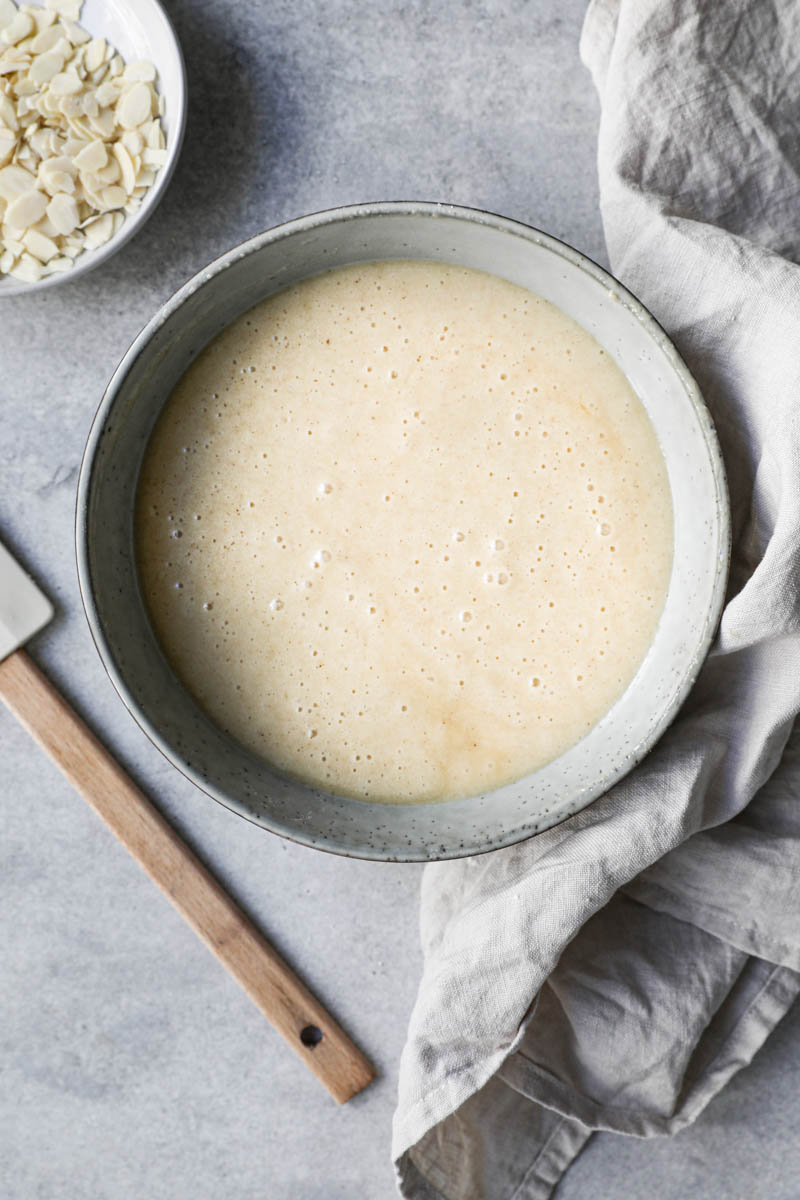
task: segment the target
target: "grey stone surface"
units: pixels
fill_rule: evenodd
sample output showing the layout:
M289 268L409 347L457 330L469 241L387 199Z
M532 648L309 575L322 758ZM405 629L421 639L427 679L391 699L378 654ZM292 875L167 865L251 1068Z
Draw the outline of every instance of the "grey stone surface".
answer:
M110 263L88 278L41 295L0 302L0 533L38 576L58 607L57 620L33 648L35 656L378 1063L381 1080L352 1103L338 1110L9 715L1 711L0 978L0 1193L9 1200L247 1200L259 1198L386 1200L395 1193L388 1154L397 1065L420 965L416 924L417 868L344 861L280 842L219 808L181 779L138 731L103 674L82 614L75 578L72 525L75 481L85 436L103 387L133 336L166 296L212 256L252 233L299 213L365 199L444 199L493 209L535 223L604 261L594 166L597 105L576 51L584 0L358 2L354 0L168 0L189 62L191 107L186 147L170 190L148 227ZM756 1061L689 1132L657 1145L597 1137L562 1185L563 1200L652 1197L797 1198L800 1156L792 1122L800 1065L797 1015L791 1015Z

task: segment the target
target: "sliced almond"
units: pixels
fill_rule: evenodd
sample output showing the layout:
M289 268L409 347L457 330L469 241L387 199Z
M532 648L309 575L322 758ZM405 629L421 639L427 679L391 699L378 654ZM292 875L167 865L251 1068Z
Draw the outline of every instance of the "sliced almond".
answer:
M104 107L116 104L120 94L119 89L113 81L106 81L98 86L95 93L99 104Z
M13 131L19 129L19 122L15 107L9 97L0 92L0 126L7 128Z
M0 29L5 28L16 16L18 11L16 5L10 0L0 0Z
M84 232L86 246L91 249L103 244L113 235L114 227L113 217L111 213L105 213L85 226Z
M47 237L55 239L61 236L58 229L55 228L46 213L43 218L31 228L37 232L42 234Z
M50 80L50 89L53 94L60 96L71 96L83 90L83 84L75 71L68 70L57 74Z
M80 46L91 40L91 35L77 23L77 19L71 19L66 16L62 16L60 23L64 29L71 43L75 46Z
M103 204L106 209L112 209L122 207L128 200L128 195L123 187L117 185L113 185L108 187L104 187L100 194Z
M77 173L78 169L73 159L68 155L64 154L59 156L53 156L48 160L46 165L48 169L50 168L67 173L74 177Z
M59 100L59 111L67 120L79 118L84 116L82 98L80 95L62 95Z
M100 111L100 107L96 95L93 91L85 91L81 97L82 114L87 117L98 116Z
M7 248L0 255L0 274L9 274L16 260L17 256L11 250Z
M160 120L157 118L143 127L143 132L149 147L154 149L163 148L164 144L163 133L161 126Z
M115 152L113 157L109 158L107 165L95 172L97 178L102 185L111 185L120 182L121 176L121 168ZM116 144L113 149L116 153Z
M142 160L145 166L160 168L166 163L168 155L166 149L152 149L148 148L143 151Z
M87 144L87 139L76 137L70 132L68 137L63 140L62 152L64 156L73 159L84 149Z
M38 282L42 277L43 272L42 265L32 256L25 251L7 273L13 277L25 282Z
M124 129L131 130L145 122L151 115L152 97L148 84L138 82L124 93L117 105L116 112L117 121Z
M127 149L120 141L114 144L113 151L119 164L121 175L121 182L127 193L130 193L136 185L136 169L133 161Z
M64 55L58 50L50 49L46 52L40 53L34 58L29 70L29 78L37 84L47 83L61 72L65 62ZM49 30L45 33L54 32Z
M100 37L96 37L89 42L86 48L84 60L87 71L93 72L103 65L106 47L106 43L104 39Z
M51 260L43 269L42 274L45 276L66 271L72 268L73 264L72 258L66 255Z
M79 18L82 0L45 0L45 7L59 15L77 22Z
M121 143L128 151L131 156L140 155L144 147L144 139L137 129L132 131L126 131L122 134Z
M23 231L36 223L44 216L48 204L47 195L37 190L26 192L8 204L5 216L6 223Z
M155 81L156 77L156 70L154 66L151 62L144 60L138 60L125 65L122 76L124 80L132 82L142 82L151 83Z
M75 189L75 169L71 159L64 157L54 158L43 161L39 166L37 179L42 189L51 197L61 192L72 194Z
M97 116L91 116L86 118L89 126L92 131L104 138L112 138L114 130L114 113L112 109L103 107Z
M89 119L82 116L77 116L67 115L67 123L71 133L77 138L87 142L93 140L93 132L89 123ZM62 99L62 103L70 101L74 103L76 99L75 97L67 97Z
M89 209L90 215L104 212L107 207L104 202L101 195L103 185L99 180L89 181L85 177L81 177L82 199L86 201Z
M0 169L0 197L10 203L23 194L36 188L36 178L25 168L12 164Z
M22 240L27 250L41 262L46 263L59 254L58 244L51 238L34 229L30 228L25 234Z
M30 47L31 53L38 56L52 49L59 41L63 35L59 27L51 24L49 28L45 28L38 32L31 42Z
M78 226L78 207L73 197L60 193L52 198L46 209L47 216L59 233L65 235L70 234Z
M52 26L57 21L57 15L50 10L37 6L32 11L29 9L30 15L32 15L36 24L37 32L40 32Z
M2 235L4 243L7 247L14 255L15 257L19 257L24 251L24 245L18 239L19 231L15 231L12 227L4 224L2 227Z
M9 23L0 31L0 42L9 45L15 45L35 31L35 25L31 15L18 11Z
M62 53L66 61L72 58L74 54L74 49L68 39L64 34L63 28L58 25L59 39L51 49Z
M45 190L49 196L53 196L59 193L63 193L70 194L74 192L76 186L74 177L68 173L63 171L53 171L48 175Z
M4 165L13 153L17 143L17 138L14 132L8 129L0 128L0 165Z
M86 144L74 158L74 164L80 171L96 171L101 169L107 164L108 156L105 144L102 140L96 139Z
M46 117L60 115L60 98L48 91L42 95L37 99L37 109Z

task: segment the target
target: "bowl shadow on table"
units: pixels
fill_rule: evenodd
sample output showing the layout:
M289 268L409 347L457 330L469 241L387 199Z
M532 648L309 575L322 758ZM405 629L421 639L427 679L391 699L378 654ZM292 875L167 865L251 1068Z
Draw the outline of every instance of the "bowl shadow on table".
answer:
M274 160L282 143L275 136L276 125L285 126L287 119L287 91L281 85L278 71L260 71L254 51L231 40L231 29L207 10L180 10L176 4L165 5L176 27L186 60L188 106L186 136L175 174L159 207L144 229L107 265L105 278L117 285L139 290L144 284L159 296L176 288L205 263L243 237L273 224L277 217L267 208L267 186L258 187L266 173L278 172Z

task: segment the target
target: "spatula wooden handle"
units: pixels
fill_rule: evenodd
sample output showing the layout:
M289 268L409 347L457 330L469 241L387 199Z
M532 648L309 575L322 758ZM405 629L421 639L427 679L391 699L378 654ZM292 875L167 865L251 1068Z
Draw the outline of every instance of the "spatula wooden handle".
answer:
M339 1103L343 1103L366 1087L375 1077L375 1069L138 788L22 649L16 651L0 663L0 697L50 756L62 772L99 815L295 1051Z

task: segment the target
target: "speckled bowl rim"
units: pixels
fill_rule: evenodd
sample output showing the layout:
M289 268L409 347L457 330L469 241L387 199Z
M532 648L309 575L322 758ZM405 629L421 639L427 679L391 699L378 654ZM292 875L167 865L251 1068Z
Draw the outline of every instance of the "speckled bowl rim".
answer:
M178 163L185 135L188 115L188 82L185 61L175 26L161 0L150 0L162 19L175 50L179 69L178 79L180 96L177 115L169 112L170 124L167 131L168 157L142 206L134 216L125 221L118 233L102 246L82 254L73 268L65 272L53 274L35 282L16 281L10 276L0 278L0 299L37 294L49 288L76 281L106 262L142 230L163 199Z
M80 468L75 515L76 554L79 588L91 635L111 682L138 725L169 762L205 794L252 824L293 842L341 856L375 861L426 862L470 857L514 845L564 823L605 794L642 761L677 716L707 656L719 622L726 592L731 550L730 505L723 460L714 425L697 383L663 328L641 302L610 273L570 245L534 227L488 211L438 202L390 201L341 206L296 218L249 238L207 264L165 302L132 343L109 382L90 429ZM326 844L273 817L255 814L231 795L209 783L165 738L140 708L118 667L106 637L95 600L88 543L88 506L96 454L106 423L131 367L146 350L155 333L174 312L202 286L241 259L267 244L332 223L392 214L451 217L475 223L542 245L605 287L635 316L668 360L682 384L702 430L717 502L715 516L719 542L712 593L695 651L687 661L663 713L644 738L593 786L581 791L574 804L560 808L557 816L539 815L535 828L523 825L494 836L488 833L474 843L419 853L393 852L387 847L371 847L369 853Z

